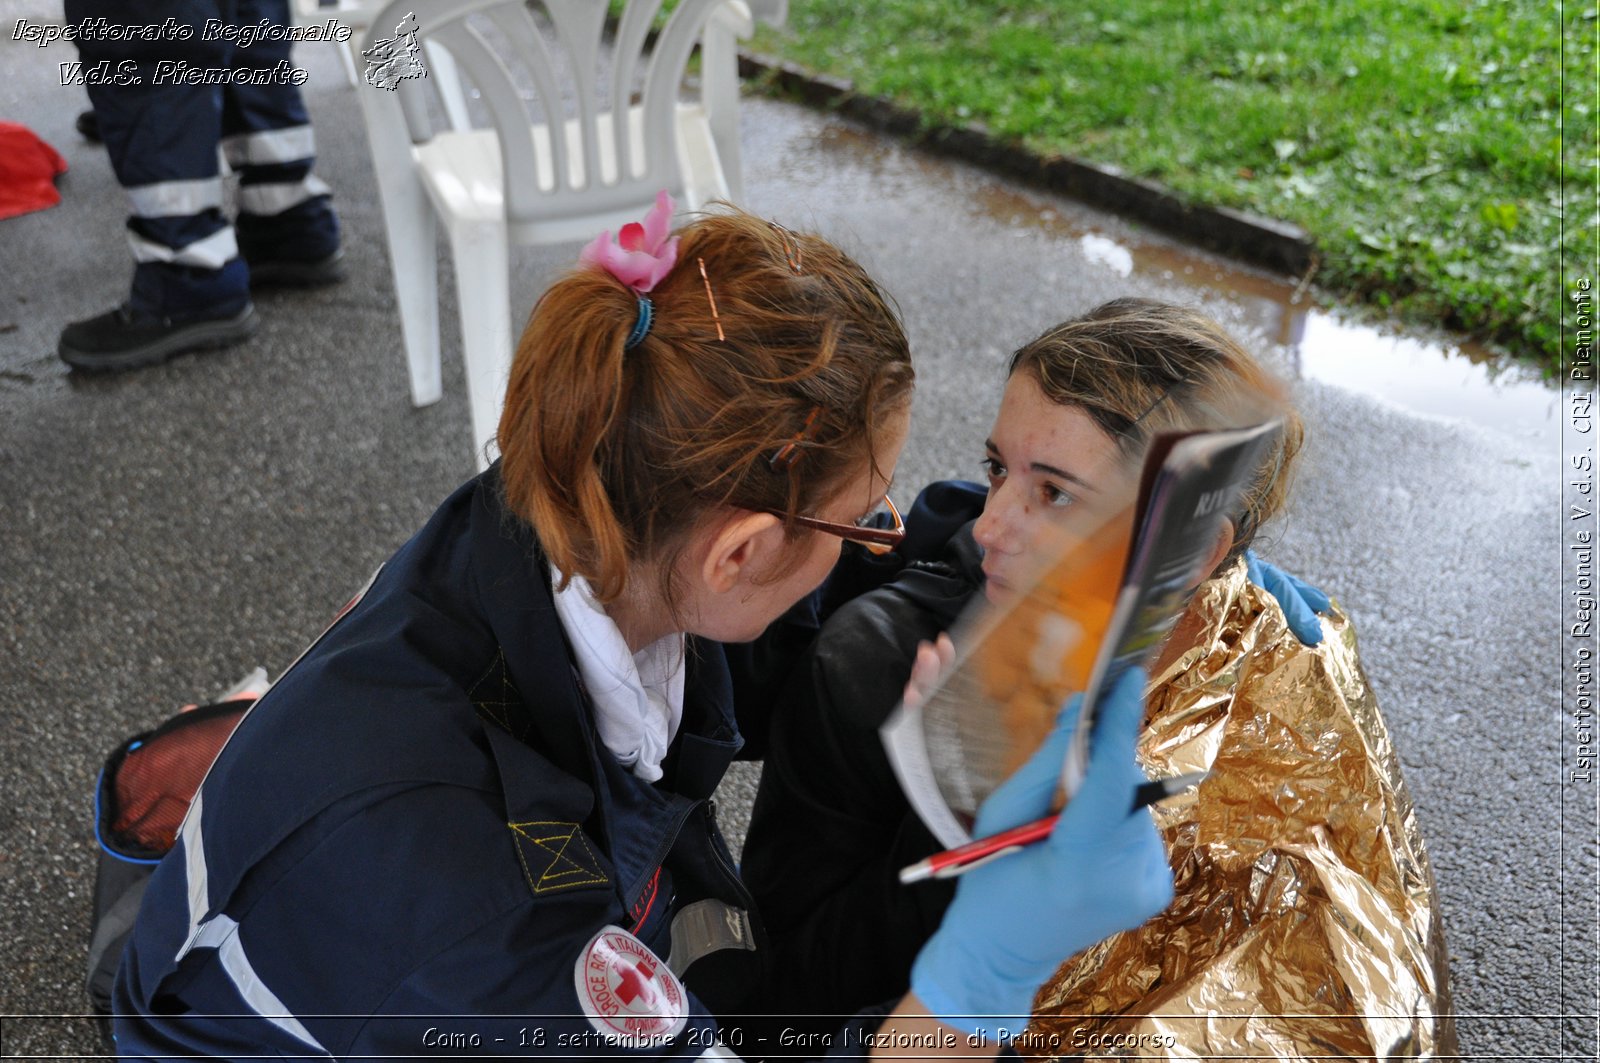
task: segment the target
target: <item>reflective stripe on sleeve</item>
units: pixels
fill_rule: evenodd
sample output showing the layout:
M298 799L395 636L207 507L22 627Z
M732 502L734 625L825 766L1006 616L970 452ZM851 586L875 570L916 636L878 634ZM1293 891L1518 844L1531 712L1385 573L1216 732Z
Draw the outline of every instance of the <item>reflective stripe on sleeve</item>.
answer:
M195 946L215 948L222 967L249 1008L262 1018L304 1043L326 1055L327 1051L259 977L248 960L238 930L238 924L228 916L219 914L203 926L196 937Z
M239 205L242 212L259 215L271 215L280 213L317 196L329 194L332 190L317 177L309 175L301 181L281 183L243 184L239 190Z
M221 177L161 182L126 188L134 215L146 218L194 215L212 208L220 208L223 204L223 190Z
M183 945L174 958L174 962L180 961L195 945L204 919L209 910L208 874L201 828L203 791L197 791L181 826L180 836L184 849L184 861L187 890L189 932Z
M327 1051L256 974L244 950L236 921L223 914L204 920L209 909L208 876L201 825L203 788L194 798L181 829L187 887L190 933L175 958L176 963L196 947L217 949L219 962L247 1006L259 1016L325 1055Z
M320 1052L328 1054L326 1050L281 1001L260 979L249 962L238 933L237 923L225 916L219 915L212 921L213 925L226 922L230 931L218 946L218 954L223 967L247 1004L266 1020Z
M231 135L222 140L222 149L229 166L260 165L292 162L311 158L316 153L312 126L308 124L276 130Z
M239 255L234 231L230 225L221 229L212 235L193 242L182 248L174 249L144 238L129 230L129 242L136 262L163 262L209 269L218 269Z

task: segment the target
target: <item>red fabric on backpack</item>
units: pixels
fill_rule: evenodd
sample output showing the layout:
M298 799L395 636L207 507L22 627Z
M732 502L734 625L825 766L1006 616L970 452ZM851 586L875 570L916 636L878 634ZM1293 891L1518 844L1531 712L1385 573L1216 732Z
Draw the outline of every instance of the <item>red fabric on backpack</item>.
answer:
M119 840L136 842L148 850L165 853L175 845L177 832L207 771L241 718L254 702L253 698L225 703L237 709L212 716L180 717L144 742L126 754L114 778L115 807L111 828Z

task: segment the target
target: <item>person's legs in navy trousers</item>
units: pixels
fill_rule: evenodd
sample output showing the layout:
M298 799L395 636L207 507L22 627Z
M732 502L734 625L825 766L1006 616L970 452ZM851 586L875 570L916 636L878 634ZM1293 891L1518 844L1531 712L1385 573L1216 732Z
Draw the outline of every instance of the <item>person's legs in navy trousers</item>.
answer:
M249 295L252 284L324 284L340 279L339 230L326 187L312 175L313 133L299 91L291 82L262 85L194 85L172 77L173 64L186 63L193 69L272 69L290 54L289 42L258 40L244 49L226 41L204 39L206 22L288 24L287 0L153 0L133 6L122 0L66 0L67 19L76 26L100 17L111 25L176 23L193 29L186 40L169 31L152 40L118 41L79 39L80 58L88 71L104 60L114 81L88 85L100 132L116 176L129 198L128 234L136 265L128 301L112 311L65 328L58 352L74 368L89 370L123 369L158 363L184 351L235 343L253 333L257 320ZM219 145L240 177L238 230L224 214L225 188L218 160Z

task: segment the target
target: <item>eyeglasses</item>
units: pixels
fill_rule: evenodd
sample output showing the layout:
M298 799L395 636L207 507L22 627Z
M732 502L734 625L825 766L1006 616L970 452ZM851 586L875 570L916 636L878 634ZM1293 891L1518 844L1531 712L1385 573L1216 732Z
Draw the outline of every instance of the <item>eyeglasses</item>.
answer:
M866 550L875 555L885 555L892 551L907 535L901 514L890 498L885 494L884 503L893 521L893 528L867 526L861 523L845 524L801 516L789 516L778 510L761 510L776 516L789 520L800 526L863 544ZM871 520L873 515L869 514L863 521Z

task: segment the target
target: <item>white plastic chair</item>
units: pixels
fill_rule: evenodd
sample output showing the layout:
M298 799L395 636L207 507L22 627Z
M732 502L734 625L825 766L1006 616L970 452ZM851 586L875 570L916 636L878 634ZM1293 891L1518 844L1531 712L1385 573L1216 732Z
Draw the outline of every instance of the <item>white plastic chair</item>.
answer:
M358 85L368 129L387 230L415 405L426 405L441 398L434 231L434 215L444 222L456 271L475 454L484 462L496 430L513 344L509 306L509 245L581 241L644 216L660 189L668 189L685 209L696 209L713 198L738 199L736 39L754 30L745 0L679 0L648 54L644 43L661 0L629 0L608 53L602 47L606 0L542 0L532 5L546 16L536 20L524 0L396 0L376 15L368 40L375 43L410 13L417 19L419 40L443 44L481 93L494 128L433 131L426 117L425 79L404 80L395 91ZM704 37L701 99L679 102L679 89L692 48ZM557 53L575 73L564 86L557 81ZM512 69L532 84L534 100L526 102ZM596 90L604 62L609 62L605 95Z

